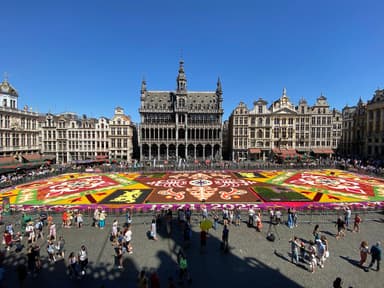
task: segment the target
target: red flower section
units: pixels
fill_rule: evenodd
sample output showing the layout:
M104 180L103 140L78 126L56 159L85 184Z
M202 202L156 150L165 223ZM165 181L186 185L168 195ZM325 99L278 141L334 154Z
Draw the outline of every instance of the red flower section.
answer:
M339 175L337 177L329 175L325 175L313 174L309 172L305 172L303 173L298 173L286 180L284 184L303 186L324 189L337 192L354 194L370 196L374 196L374 190L372 186L361 182L351 178L346 177Z
M73 194L79 193L84 191L93 190L99 189L111 186L113 186L121 184L115 181L110 178L103 175L96 175L94 176L88 177L70 180L67 180L50 185L38 190L38 194L37 199L39 200Z

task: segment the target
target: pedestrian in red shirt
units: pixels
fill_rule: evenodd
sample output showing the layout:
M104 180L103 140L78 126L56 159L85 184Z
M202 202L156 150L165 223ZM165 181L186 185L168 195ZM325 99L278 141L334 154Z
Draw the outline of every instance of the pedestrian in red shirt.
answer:
M354 220L354 225L353 232L360 232L360 228L361 218L358 213L357 215L356 213Z

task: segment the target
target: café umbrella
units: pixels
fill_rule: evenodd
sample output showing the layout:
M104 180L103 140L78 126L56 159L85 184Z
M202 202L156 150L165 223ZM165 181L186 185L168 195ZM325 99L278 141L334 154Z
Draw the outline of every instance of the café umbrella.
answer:
M201 230L208 231L211 227L212 229L213 224L210 220L206 219L204 220L200 223L200 226Z

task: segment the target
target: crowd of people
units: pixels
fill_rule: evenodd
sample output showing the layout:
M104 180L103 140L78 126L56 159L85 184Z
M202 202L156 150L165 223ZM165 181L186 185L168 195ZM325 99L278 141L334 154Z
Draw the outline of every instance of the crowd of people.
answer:
M25 253L26 259L24 267L21 263L18 268L20 281L24 281L26 275L36 276L42 270L42 261L41 254L45 253L47 261L52 264L61 259L65 260L69 277L75 279L85 278L88 264L88 249L84 243L77 251L71 251L66 259L65 247L66 243L62 235L58 236L56 225L52 215L42 212L38 218L34 220L26 214L22 215L20 231L16 231L14 223L5 223L2 242L6 253ZM203 205L201 210L195 216L198 220L200 228L200 253L205 254L208 239L210 234L210 229L221 230L221 243L220 248L223 254L230 252L230 229L235 229L243 223L261 233L265 225L269 225L267 236L273 236L273 227L286 224L291 230L298 226L298 216L295 208L290 208L285 211L280 208L268 210L269 219L263 220L263 211L252 208L248 210L246 219L241 218L244 213L238 208L208 211ZM148 224L148 239L155 241L159 240L158 230L164 231L167 236L172 237L179 233L184 242L177 255L177 262L179 274L178 279L168 278L169 287L175 287L175 282L191 282L192 278L188 264L188 249L192 244L192 214L197 212L187 208L174 211L170 209L158 211ZM319 268L323 268L330 256L329 233L325 233L320 229L320 225L316 225L312 232L313 239L305 239L294 234L290 241L290 261L297 265L306 265L308 271L314 273ZM132 231L132 217L130 209L126 211L125 220L121 224L117 218L106 221L108 216L105 210L98 208L93 212L92 223L94 229L110 229L110 239L117 269L124 270L124 256L133 254ZM381 245L380 240L370 246L368 242L364 239L356 249L360 254L359 264L363 270L368 271L376 264L376 271L380 271L381 251ZM346 237L347 232L359 233L362 220L358 213L353 214L351 208L347 204L343 211L343 215L338 217L335 223L336 229L335 238L340 240ZM81 211L68 209L61 214L61 229L82 229L84 219ZM151 271L142 270L138 277L138 287L158 287L159 277L155 270ZM45 248L46 252L42 252L41 248ZM371 261L367 264L370 255ZM273 237L267 239L274 241ZM110 222L111 226L105 225Z

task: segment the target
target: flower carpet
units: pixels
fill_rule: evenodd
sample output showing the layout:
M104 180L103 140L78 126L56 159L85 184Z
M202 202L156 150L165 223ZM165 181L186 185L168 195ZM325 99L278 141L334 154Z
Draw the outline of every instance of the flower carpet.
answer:
M338 170L266 170L244 171L215 171L131 173L79 173L67 174L16 186L0 192L0 202L4 200L12 207L24 209L28 208L45 207L54 209L63 207L90 208L97 206L113 208L163 209L190 206L194 208L204 205L211 209L226 207L231 208L238 207L246 209L251 206L263 208L272 207L286 207L309 208L317 206L324 206L329 207L347 204L356 205L381 206L384 199L384 179Z

